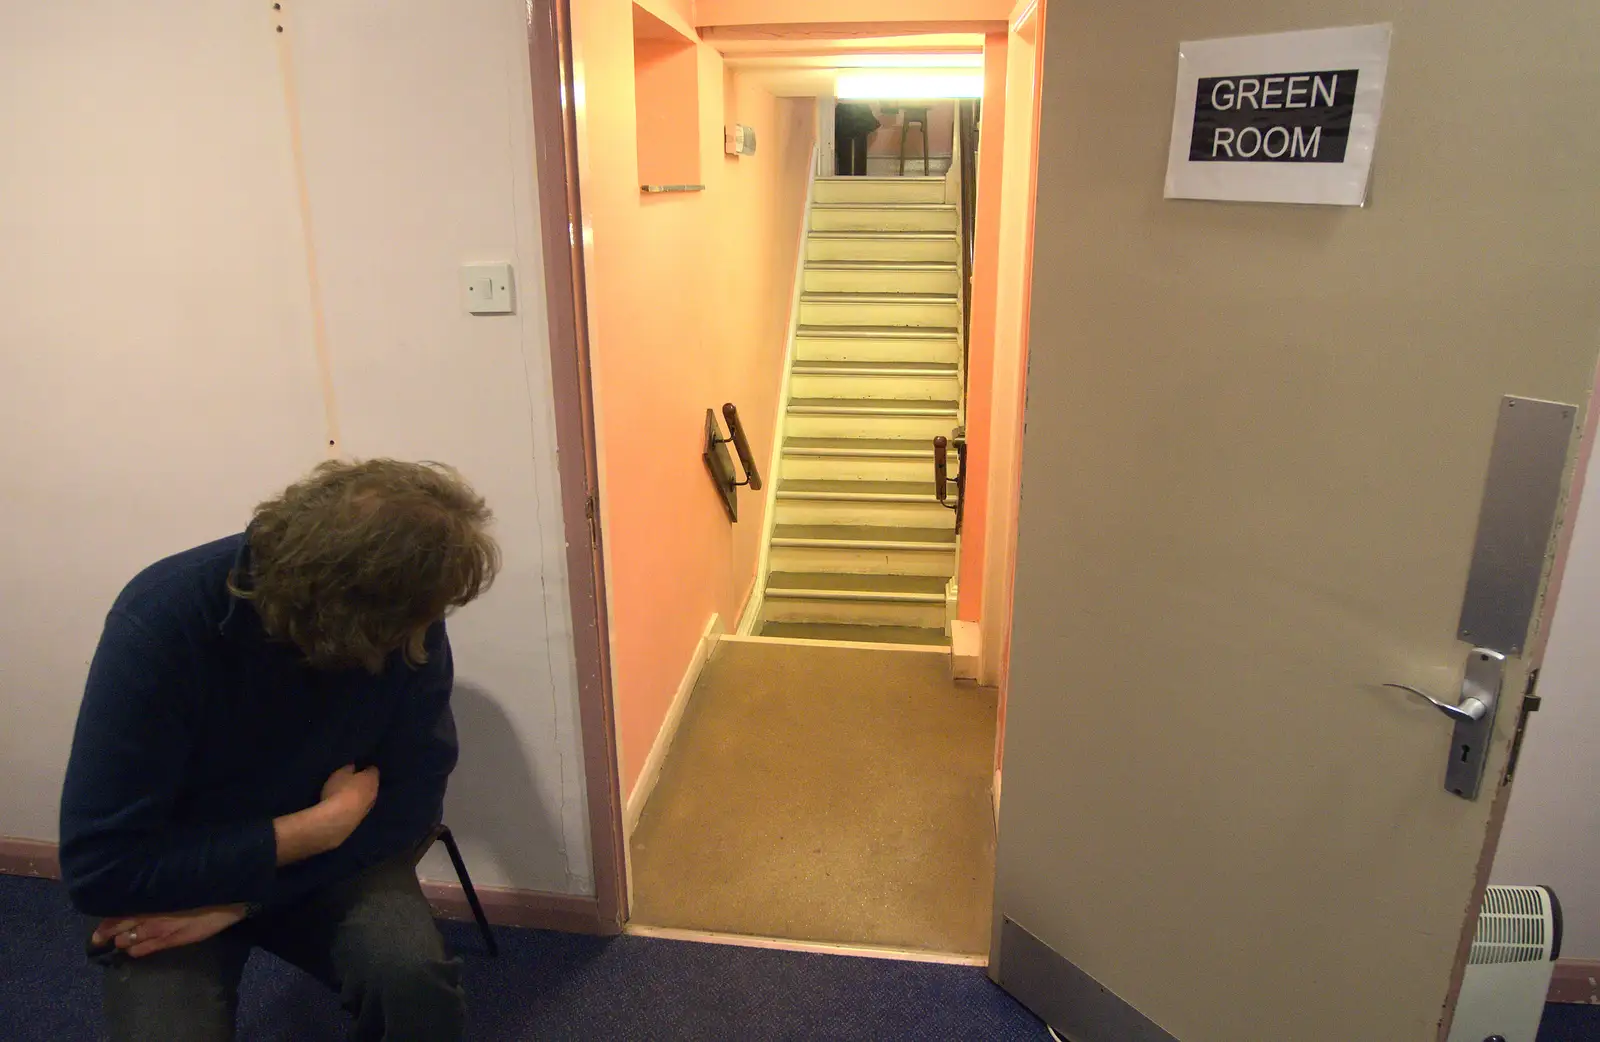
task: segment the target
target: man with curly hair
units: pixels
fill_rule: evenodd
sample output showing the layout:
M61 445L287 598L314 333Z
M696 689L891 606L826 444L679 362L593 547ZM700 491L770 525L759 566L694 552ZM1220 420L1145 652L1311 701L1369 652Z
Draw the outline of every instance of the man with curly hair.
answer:
M464 1011L459 962L448 958L412 868L415 852L437 823L458 747L449 702L454 672L443 617L488 589L500 563L486 504L452 469L440 465L374 460L327 463L257 509L247 531L160 560L132 580L113 604L89 673L62 795L60 861L76 907L93 918L89 955L104 968L104 1008L114 1042L208 1042L232 1038L240 975L251 947L260 946L302 967L338 991L361 1040L439 1042L461 1038Z

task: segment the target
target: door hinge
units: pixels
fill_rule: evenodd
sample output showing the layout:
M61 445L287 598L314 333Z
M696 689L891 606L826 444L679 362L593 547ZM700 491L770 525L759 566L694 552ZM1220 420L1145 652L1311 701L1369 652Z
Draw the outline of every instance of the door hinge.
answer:
M599 529L597 504L595 495L591 494L586 498L585 509L585 516L588 527L591 550L597 550L599 545Z

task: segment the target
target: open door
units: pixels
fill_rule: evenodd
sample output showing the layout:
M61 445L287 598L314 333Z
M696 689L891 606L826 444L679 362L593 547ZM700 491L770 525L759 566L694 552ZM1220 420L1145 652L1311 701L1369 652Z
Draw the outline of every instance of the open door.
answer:
M1051 0L1045 43L1028 398L992 972L1072 1042L1420 1042L1442 1036L1478 895L1529 665L1522 650L1536 621L1551 526L1569 472L1570 433L1592 391L1600 325L1600 134L1591 133L1600 85L1600 16L1570 1L1397 3ZM1162 198L1179 41L1388 21L1395 29L1369 205L1359 208L1169 201ZM1498 692L1498 722L1478 737L1417 696L1386 684L1408 684L1451 705Z

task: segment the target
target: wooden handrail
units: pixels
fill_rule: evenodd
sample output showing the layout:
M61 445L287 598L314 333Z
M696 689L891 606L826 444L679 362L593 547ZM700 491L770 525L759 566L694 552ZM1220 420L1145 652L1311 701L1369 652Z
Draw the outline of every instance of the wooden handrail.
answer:
M947 461L948 439L943 436L935 436L934 441L934 468L936 497L941 505L947 505Z
M721 409L733 444L746 476L745 484L754 491L762 490L762 481L758 471L745 433L734 404L726 403Z
M960 212L962 291L962 348L963 360L962 373L965 374L971 325L971 284L975 254L978 143L980 135L981 101L972 100L957 102L958 113L956 143L960 168L961 207Z

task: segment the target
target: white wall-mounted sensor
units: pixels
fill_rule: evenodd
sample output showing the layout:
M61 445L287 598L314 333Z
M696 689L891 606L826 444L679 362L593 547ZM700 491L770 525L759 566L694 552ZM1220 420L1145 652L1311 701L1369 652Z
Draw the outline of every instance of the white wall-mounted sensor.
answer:
M508 314L513 312L513 277L511 264L491 264L465 265L460 268L461 290L464 308L468 313L477 315Z
M756 138L754 128L741 124L732 124L725 127L725 153L729 155L741 156L755 154L756 148Z

